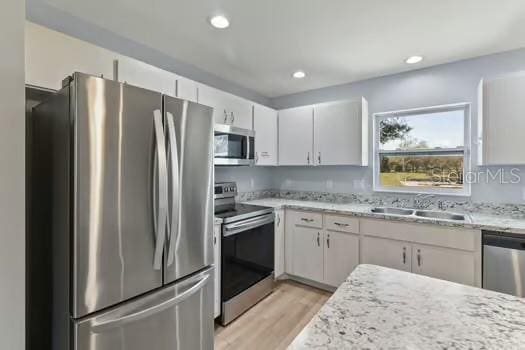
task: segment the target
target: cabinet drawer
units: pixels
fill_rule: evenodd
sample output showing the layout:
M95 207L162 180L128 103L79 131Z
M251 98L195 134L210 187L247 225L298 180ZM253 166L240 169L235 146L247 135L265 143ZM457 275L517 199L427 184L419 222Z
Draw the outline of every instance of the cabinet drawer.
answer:
M325 215L325 224L327 230L344 232L355 233L359 233L359 219L351 217L340 216L332 215Z
M318 213L309 212L295 211L288 212L289 216L290 222L295 225L316 228L323 228L322 214Z

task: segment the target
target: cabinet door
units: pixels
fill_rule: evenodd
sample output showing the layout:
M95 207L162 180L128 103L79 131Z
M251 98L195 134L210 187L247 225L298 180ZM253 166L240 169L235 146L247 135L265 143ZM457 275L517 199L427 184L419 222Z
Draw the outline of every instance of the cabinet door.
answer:
M333 286L338 287L349 275L359 263L359 236L351 234L332 231L326 231L325 234L324 257L324 283Z
M221 312L221 282L220 278L221 274L221 258L220 254L221 250L221 224L215 224L214 227L214 280L214 317L218 317Z
M277 165L277 117L277 111L261 105L254 105L254 129L256 134L255 141L255 151L256 165Z
M253 103L247 100L231 94L226 94L228 95L227 102L227 110L230 117L230 124L236 127L253 130Z
M361 257L362 263L368 264L372 264L411 272L411 246L406 243L398 241L365 236L362 237L361 252Z
M197 90L198 90L196 82L181 76L176 77L177 81L176 90L177 95L176 97L194 102L197 102Z
M314 108L314 163L317 165L367 165L368 155L367 149L368 133L368 128L363 126L367 125L368 114L363 115L362 101L346 101L317 105Z
M313 109L310 105L305 107L301 107L283 110L279 111L278 126L279 124L279 165L313 165Z
M118 80L129 84L175 97L176 93L176 76L172 73L140 61L127 57L122 56L119 58L118 71Z
M475 259L473 253L453 249L420 245L412 245L412 272L463 284L470 285L475 285Z
M228 113L227 106L227 98L226 93L214 88L202 84L198 84L198 103L209 106L213 108L213 113L214 119L216 124L231 124L231 118Z
M284 226L285 228L284 217L284 210L276 210L275 213L275 253L274 274L276 279L283 275L285 271L285 253L284 251L285 247Z
M525 100L523 97L525 90L525 74L520 73L507 76L488 81L482 82L482 96L479 97L482 102L479 113L482 118L480 125L483 147L482 146L483 156L482 165L512 165L525 164L525 155L523 151L525 147L525 139L523 135L525 131L525 118L523 118L525 111Z
M80 72L96 76L102 76L109 79L113 79L113 61L117 55L110 51L83 41L26 21L25 42L25 75L27 84L57 90L61 88L63 79L75 72Z
M322 231L318 229L295 226L293 231L292 244L292 270L294 275L318 282L323 282L323 243Z

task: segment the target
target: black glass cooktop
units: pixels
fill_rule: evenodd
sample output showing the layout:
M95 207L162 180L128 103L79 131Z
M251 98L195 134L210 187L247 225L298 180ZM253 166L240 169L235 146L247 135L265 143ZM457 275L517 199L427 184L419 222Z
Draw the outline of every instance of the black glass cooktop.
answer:
M237 204L237 203L231 206L226 206L223 208L216 208L215 213L215 217L223 219L223 222L226 223L240 220L273 212L273 209L269 207L245 204Z

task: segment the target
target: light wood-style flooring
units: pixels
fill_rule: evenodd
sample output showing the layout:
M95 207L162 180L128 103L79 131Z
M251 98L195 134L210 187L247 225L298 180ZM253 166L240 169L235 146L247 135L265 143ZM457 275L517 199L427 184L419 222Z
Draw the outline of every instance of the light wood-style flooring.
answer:
M330 297L331 293L291 281L283 281L278 284L273 293L226 327L216 326L215 333L215 350L246 350L268 350L285 349L300 332Z

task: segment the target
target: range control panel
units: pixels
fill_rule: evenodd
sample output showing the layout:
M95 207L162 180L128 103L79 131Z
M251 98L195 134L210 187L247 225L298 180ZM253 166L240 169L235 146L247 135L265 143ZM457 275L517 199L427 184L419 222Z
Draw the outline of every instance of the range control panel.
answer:
M237 187L235 182L225 182L223 183L215 183L214 190L215 198L219 198L234 197L237 195Z

